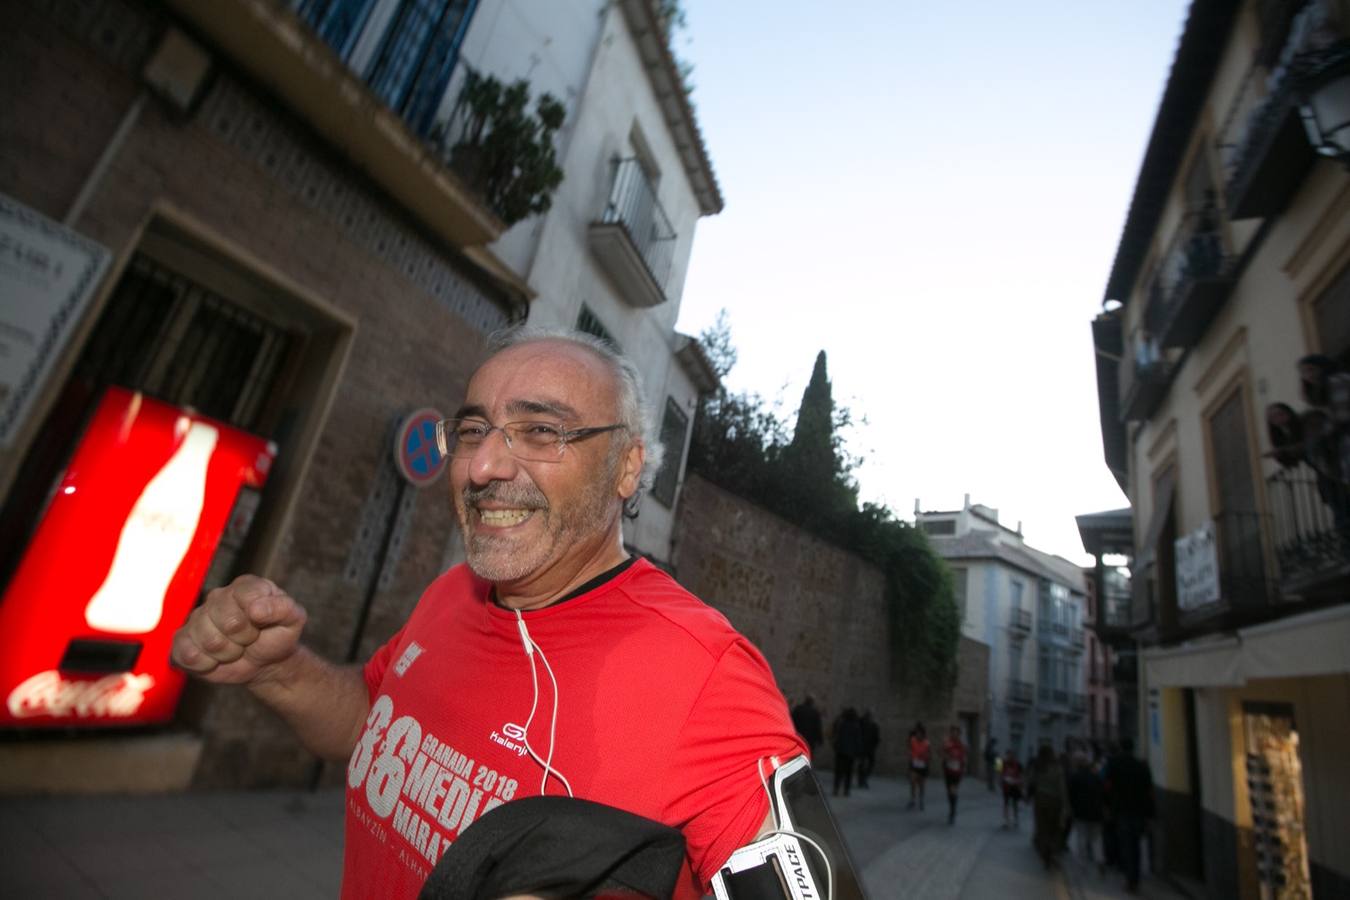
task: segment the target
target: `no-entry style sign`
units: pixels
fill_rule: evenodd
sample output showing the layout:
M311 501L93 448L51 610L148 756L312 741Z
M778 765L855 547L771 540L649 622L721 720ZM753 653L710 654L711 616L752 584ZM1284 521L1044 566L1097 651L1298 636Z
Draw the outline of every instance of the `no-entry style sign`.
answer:
M446 460L439 451L435 436L436 423L445 417L435 408L422 408L411 413L401 421L396 433L394 451L395 463L402 476L415 487L426 487L437 479L445 467Z

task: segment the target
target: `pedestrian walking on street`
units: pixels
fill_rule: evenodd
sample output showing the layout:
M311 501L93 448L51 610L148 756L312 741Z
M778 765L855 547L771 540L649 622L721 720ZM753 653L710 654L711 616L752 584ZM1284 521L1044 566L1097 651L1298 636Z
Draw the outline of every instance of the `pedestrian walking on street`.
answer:
M838 797L842 786L843 796L849 796L851 788L854 765L863 750L863 735L861 721L854 708L848 706L834 724L832 737L835 756L833 794Z
M1002 784L1004 827L1008 827L1009 821L1014 829L1019 828L1019 816L1020 804L1023 797L1023 769L1014 751L1010 748L1003 757L1000 775Z
M924 795L931 753L931 746L927 738L923 724L919 721L909 734L909 775L911 794L907 809L914 809L916 802L921 812L924 808Z
M1120 742L1120 753L1109 761L1106 771L1106 786L1108 806L1117 829L1120 863L1125 876L1127 889L1132 893L1137 892L1140 878L1140 841L1155 813L1155 801L1151 772L1147 763L1133 756L1133 740L1123 737Z
M961 739L961 731L959 725L953 725L943 746L944 778L949 806L949 825L954 824L960 782L967 769L967 748Z
M1075 824L1079 854L1089 863L1096 862L1101 873L1105 872L1105 858L1101 848L1102 821L1104 813L1105 791L1102 781L1086 756L1080 756L1075 759L1074 770L1069 780L1069 790L1070 806Z
M998 762L997 739L991 736L986 743L983 755L988 791L994 793L997 774Z
M803 701L791 709L791 718L795 729L808 746L812 759L816 758L817 750L823 739L823 725L821 715L817 707L813 695L807 694Z
M868 779L875 767L875 759L880 740L880 730L870 711L866 710L861 719L863 751L858 760L858 787L863 788L868 788Z
M1068 815L1068 789L1064 769L1050 746L1044 744L1038 752L1032 772L1030 789L1033 797L1034 828L1033 843L1046 869L1053 865L1063 843L1063 831Z

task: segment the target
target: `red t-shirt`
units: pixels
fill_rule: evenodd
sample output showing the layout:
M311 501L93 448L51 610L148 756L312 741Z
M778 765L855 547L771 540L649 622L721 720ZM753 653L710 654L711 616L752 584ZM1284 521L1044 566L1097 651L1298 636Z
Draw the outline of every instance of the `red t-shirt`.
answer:
M758 760L775 755L784 761L805 752L766 661L724 618L643 559L601 585L575 598L524 615L531 638L540 646L557 680L556 744L551 765L568 779L576 796L616 806L681 829L687 841L686 867L677 884L676 898L701 898L722 862L759 831L769 807L757 769ZM515 614L489 602L490 585L459 565L431 583L404 628L373 656L364 671L373 706L349 764L343 898L414 898L439 857L460 832L488 810L510 799L538 794L543 770L524 751L524 728L535 693ZM547 759L555 689L537 652L539 702L528 735L533 750ZM547 793L566 794L557 778L549 778Z
M1022 768L1020 764L1014 760L1006 760L1003 765L1002 774L1002 782L1005 790L1021 789L1022 784Z
M944 743L943 751L944 759L944 770L947 775L959 777L965 773L967 760L967 750L963 742L949 738Z
M912 767L922 769L927 768L931 750L928 739L911 736L909 740L910 763Z

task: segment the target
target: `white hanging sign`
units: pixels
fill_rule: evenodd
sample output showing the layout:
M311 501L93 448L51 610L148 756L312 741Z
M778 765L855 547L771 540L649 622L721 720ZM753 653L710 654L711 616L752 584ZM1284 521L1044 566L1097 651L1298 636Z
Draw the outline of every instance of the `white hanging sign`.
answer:
M0 447L10 446L52 367L58 359L110 261L110 251L6 195L0 193Z
M1191 611L1218 601L1220 597L1219 572L1214 523L1210 520L1198 529L1175 541L1175 552L1177 603L1180 611Z

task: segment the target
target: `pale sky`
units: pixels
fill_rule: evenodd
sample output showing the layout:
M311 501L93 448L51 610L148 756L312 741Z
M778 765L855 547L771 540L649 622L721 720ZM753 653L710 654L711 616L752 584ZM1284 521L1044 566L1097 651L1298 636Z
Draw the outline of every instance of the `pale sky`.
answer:
M818 350L826 350L835 399L868 420L849 437L850 446L868 458L858 473L863 499L885 502L902 518L911 519L916 496L926 510L959 508L967 491L1013 528L1021 520L1029 544L1086 564L1073 516L1128 505L1103 461L1089 321L1098 312L1138 170L1187 11L1185 0L1062 3L768 2L685 0L689 28L675 40L677 53L695 64L693 101L727 204L724 213L699 221L678 329L697 335L726 307L740 359L728 380L731 389L756 391L795 411Z

